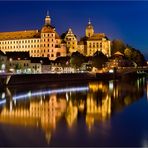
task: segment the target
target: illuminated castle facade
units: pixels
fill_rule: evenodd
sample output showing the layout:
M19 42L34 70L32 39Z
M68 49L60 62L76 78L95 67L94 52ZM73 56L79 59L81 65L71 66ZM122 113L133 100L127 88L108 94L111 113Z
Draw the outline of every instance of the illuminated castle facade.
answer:
M78 43L78 51L84 55L87 56L93 56L95 52L100 51L108 57L112 56L111 55L111 42L104 33L95 33L94 28L90 21L91 20L89 20L85 30L85 36L81 38L79 42Z
M15 51L24 52L29 52L30 57L47 57L51 60L55 60L58 57L70 55L74 52L78 51L84 55L87 56L93 56L93 54L97 51L102 51L107 57L111 56L110 40L108 39L104 33L94 33L94 28L90 21L89 19L89 21L85 31L85 36L78 41L76 36L70 28L66 33L64 38L60 37L53 26L51 24L51 19L48 13L47 12L47 16L45 18L45 23L41 30L30 30L11 32L1 32L0 35L0 50L4 52L4 53L9 52L17 52Z
M60 37L53 26L51 24L51 19L49 15L48 13L45 19L45 23L41 30L30 30L11 32L4 32L0 33L0 50L2 50L5 54L5 52L14 51L23 51L21 52L27 51L27 52L29 51L30 56L33 57L47 57L51 60L55 60L58 57L62 56L66 56L66 48L65 44L62 44L61 41Z

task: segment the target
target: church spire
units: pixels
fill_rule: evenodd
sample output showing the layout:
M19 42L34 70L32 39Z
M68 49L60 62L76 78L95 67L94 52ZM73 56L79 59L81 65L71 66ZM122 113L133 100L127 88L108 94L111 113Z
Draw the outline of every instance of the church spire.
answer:
M49 10L47 10L47 16L49 16Z
M91 22L89 17L88 24L89 26L91 23Z
M85 32L86 37L91 37L94 33L94 29L92 24L91 23L90 18L89 18L87 26Z
M45 25L50 25L51 23L51 19L49 15L49 10L47 10L47 14L45 20Z

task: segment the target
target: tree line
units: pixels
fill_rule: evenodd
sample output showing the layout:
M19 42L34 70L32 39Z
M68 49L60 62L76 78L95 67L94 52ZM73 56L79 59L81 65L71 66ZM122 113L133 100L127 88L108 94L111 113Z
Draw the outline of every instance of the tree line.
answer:
M75 68L80 68L83 63L91 63L92 65L92 67L101 68L105 65L105 63L109 61L109 60L114 58L114 56L113 55L118 51L124 55L123 58L125 60L129 61L129 63L134 63L138 66L142 66L146 65L146 61L144 56L139 50L132 47L128 45L127 45L122 41L118 39L111 41L111 55L113 56L109 57L109 58L100 51L95 52L93 56L91 56L87 57L77 51L73 53L72 54L71 56L67 57L60 57L55 60L55 62L61 63L62 65L66 64L71 66Z

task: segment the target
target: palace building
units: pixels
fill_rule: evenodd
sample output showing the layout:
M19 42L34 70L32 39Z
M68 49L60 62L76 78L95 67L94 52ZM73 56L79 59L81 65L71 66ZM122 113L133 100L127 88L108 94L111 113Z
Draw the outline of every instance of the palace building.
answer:
M68 56L70 54L71 56L72 53L77 51L77 38L75 34L73 33L71 28L69 28L69 30L65 33L64 40L66 44L67 52Z
M108 39L104 33L96 33L94 32L94 28L90 21L91 20L89 20L85 30L85 36L81 38L79 42L78 41L78 45L77 47L79 48L77 48L79 52L86 56L93 56L94 53L98 51L100 51L104 54L109 57L111 56L111 43L109 39Z
M41 30L30 30L11 32L1 32L0 35L0 50L1 50L5 53L11 51L11 52L16 51L29 52L29 55L32 57L47 57L51 60L55 60L58 57L62 56L66 56L66 46L60 41L62 41L60 37L53 26L51 24L51 19L49 15L48 13L45 19L45 23Z
M87 56L93 56L93 54L97 51L102 51L107 57L111 56L111 52L110 41L106 36L104 33L95 33L94 28L90 21L90 19L88 23L85 30L85 36L80 39L80 41L78 41L76 36L73 32L71 28L65 33L64 32L64 36L59 36L55 29L56 28L51 25L51 19L48 13L47 12L47 16L45 18L45 23L41 29L39 30L29 30L10 32L1 32L0 35L0 50L5 53L8 52L29 52L29 56L32 57L48 57L50 61L51 60L55 60L58 57L70 55L74 52L78 51L84 55Z

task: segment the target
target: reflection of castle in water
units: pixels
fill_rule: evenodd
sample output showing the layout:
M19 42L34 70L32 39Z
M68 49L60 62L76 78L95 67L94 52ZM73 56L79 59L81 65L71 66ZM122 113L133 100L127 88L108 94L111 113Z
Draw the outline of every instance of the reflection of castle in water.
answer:
M25 100L19 101L10 99L9 103L9 107L5 105L2 109L0 117L0 122L28 126L32 126L41 127L45 131L45 135L48 143L49 142L56 126L60 121L60 119L64 118L69 128L72 128L75 123L77 123L78 114L81 113L85 116L85 120L89 130L92 128L95 122L103 121L110 117L112 111L121 110L125 106L131 104L135 100L139 98L143 93L142 91L145 83L140 84L140 88L138 83L130 86L126 84L126 88L124 83L119 83L112 81L108 83L102 82L95 82L89 83L89 88L88 92L84 91L80 92L67 92L59 95L59 94L54 93L46 96L42 94L41 96L33 97L27 100L29 102L23 101ZM129 87L132 87L129 92ZM128 94L127 92L128 89Z

